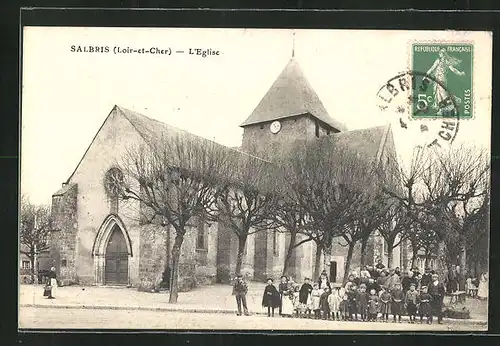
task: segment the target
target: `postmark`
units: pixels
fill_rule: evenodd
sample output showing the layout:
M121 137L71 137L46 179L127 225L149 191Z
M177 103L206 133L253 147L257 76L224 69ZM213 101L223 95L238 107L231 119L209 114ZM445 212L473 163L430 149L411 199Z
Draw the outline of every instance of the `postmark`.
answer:
M425 145L429 147L436 146L440 147L451 144L457 136L461 116L459 104L457 98L451 93L443 82L425 72L411 70L402 72L386 81L380 88L377 93L377 105L380 110L393 114L399 118L398 125L402 130L418 130ZM433 100L427 93L434 88L434 84L438 86L442 89L442 97L437 105L438 112L433 116L424 116L421 114L430 114Z

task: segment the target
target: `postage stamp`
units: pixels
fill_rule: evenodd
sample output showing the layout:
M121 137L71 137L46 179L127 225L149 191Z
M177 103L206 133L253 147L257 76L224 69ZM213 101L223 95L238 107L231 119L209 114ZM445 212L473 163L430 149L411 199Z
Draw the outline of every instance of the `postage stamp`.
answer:
M414 118L459 117L463 119L469 119L473 117L473 44L443 43L413 43L412 48L412 70L424 72L426 76L422 80L420 87L414 90L412 112Z

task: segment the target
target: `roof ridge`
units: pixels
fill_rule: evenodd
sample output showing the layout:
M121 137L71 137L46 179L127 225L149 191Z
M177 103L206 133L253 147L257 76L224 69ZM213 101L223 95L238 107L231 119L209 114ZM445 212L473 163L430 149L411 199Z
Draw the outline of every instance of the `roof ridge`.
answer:
M133 113L136 116L141 117L149 121L153 121L160 124L165 127L177 130L183 133L201 140L210 142L229 150L234 151L252 158L256 158L265 162L272 163L265 159L250 154L235 148L230 147L222 144L215 141L192 133L184 129L171 125L167 123L147 116L141 113L117 105L115 106L122 114L131 124L136 130L139 134L146 142L148 141L144 136L142 132L137 127L129 118L126 113L127 112Z

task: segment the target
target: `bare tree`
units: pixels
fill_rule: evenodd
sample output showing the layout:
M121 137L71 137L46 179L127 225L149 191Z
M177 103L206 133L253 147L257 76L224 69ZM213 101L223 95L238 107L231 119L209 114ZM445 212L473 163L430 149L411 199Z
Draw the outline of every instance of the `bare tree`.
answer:
M170 292L169 303L176 303L178 296L178 271L181 246L187 231L191 229L191 221L195 218L203 215L215 204L218 191L221 183L221 179L229 169L227 155L228 149L217 144L197 137L184 135L163 136L155 142L146 145L130 148L120 164L124 173L125 179L120 198L139 202L141 213L146 216L149 223L160 223L165 221L172 226L175 232L175 237L171 252L171 263Z
M387 244L388 262L388 267L393 268L393 252L396 247L400 245L403 240L407 237L407 232L411 225L411 221L407 209L395 200L390 207L385 211L385 215L381 215L382 222L380 224L378 228L379 234L383 237Z
M451 247L457 244L462 244L461 261L465 265L467 239L466 234L472 224L479 218L477 214L482 201L487 190L487 182L489 175L489 166L487 162L485 152L473 146L462 145L458 147L453 147L447 150L441 149L428 149L420 147L415 148L408 170L404 164L395 165L396 168L391 175L401 182L403 190L399 192L393 189L391 184L386 184L385 193L399 200L407 209L411 218L416 222L422 225L424 229L429 228L435 230L441 245L445 240ZM445 258L444 247L439 245L438 259ZM465 266L461 264L461 281L464 282L465 272ZM445 266L440 259L440 267L442 270Z
M21 203L20 226L20 252L28 257L30 261L31 273L31 278L32 282L35 282L36 270L36 258L39 254L49 250L49 246L48 239L53 227L53 221L51 215L50 207L45 205L38 205L32 204L26 196L21 196Z
M291 274L288 272L292 256L293 251L303 244L313 240L313 238L307 234L304 228L306 217L305 211L292 201L286 197L282 196L280 200L276 204L272 216L276 224L281 228L278 228L290 236L290 237L286 252L282 273L282 275L286 275ZM305 234L304 239L298 240L299 234Z
M217 202L210 214L210 219L225 223L234 233L238 240L238 251L235 272L240 275L244 256L244 252L248 236L257 232L264 231L278 227L274 222L272 215L273 208L279 200L279 196L275 192L272 185L275 168L270 162L242 153L233 156L231 162L231 173L224 188L220 189L217 196Z
M355 153L344 146L339 145L333 137L326 137L320 140L310 143L298 143L288 160L285 182L289 185L291 199L308 215L303 232L317 244L314 273L315 277L319 276L319 271L321 252L325 254L325 259L330 258L332 242L335 237L342 235L348 225L352 224L357 206L360 202L366 200L366 195L371 193L371 166Z
M486 196L489 190L489 165L485 152L475 147L463 145L445 152L441 152L436 155L435 164L432 168L425 171L422 179L425 186L424 193L424 198L432 203L428 208L436 217L436 221L442 226L435 229L442 239L446 239L448 244L459 244L460 284L460 289L465 290L467 254L468 243L482 224L484 215L489 213Z

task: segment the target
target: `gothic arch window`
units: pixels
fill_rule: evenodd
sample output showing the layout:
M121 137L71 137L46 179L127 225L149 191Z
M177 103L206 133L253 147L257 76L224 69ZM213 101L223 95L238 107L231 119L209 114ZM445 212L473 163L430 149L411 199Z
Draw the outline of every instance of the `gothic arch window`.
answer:
M104 179L104 188L107 195L110 201L111 206L110 207L110 213L118 214L118 201L124 182L124 176L121 170L116 167L111 167L106 173Z

